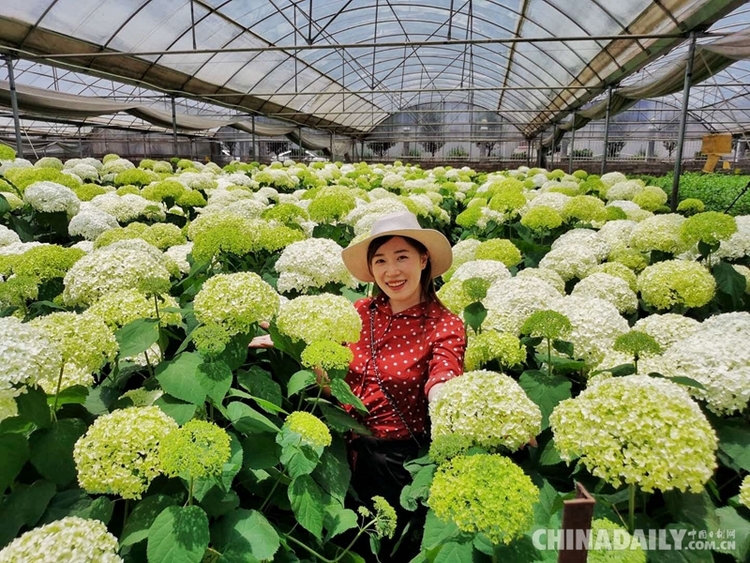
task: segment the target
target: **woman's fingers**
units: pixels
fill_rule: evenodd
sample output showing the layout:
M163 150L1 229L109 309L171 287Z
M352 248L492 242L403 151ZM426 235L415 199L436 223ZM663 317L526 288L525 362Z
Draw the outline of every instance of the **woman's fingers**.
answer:
M273 348L274 344L272 339L270 335L263 335L253 338L248 345L249 348Z

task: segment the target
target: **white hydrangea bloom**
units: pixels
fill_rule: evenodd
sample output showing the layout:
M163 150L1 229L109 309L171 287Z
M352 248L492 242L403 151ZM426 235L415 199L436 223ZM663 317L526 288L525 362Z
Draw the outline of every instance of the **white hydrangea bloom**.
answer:
M627 181L627 177L623 173L619 172L610 172L602 175L600 179L606 186L612 186L617 183Z
M456 269L451 278L452 281L462 281L473 278L480 278L490 282L493 284L500 280L512 278L510 271L503 263L496 260L471 260L464 263Z
M612 347L616 338L629 331L628 322L619 313L616 307L607 301L593 297L581 297L572 295L559 298L548 307L568 317L572 326L572 331L565 339L573 344L576 356L584 360L589 368L599 364Z
M457 434L467 439L474 445L486 448L504 446L513 451L520 448L541 431L542 416L539 407L529 399L525 392L515 380L505 374L482 370L466 372L463 376L451 379L442 385L438 397L429 404L432 440L448 435Z
M401 211L407 211L406 206L398 200L389 198L375 201L367 206L372 212L361 217L353 226L355 236L369 236L374 223L383 216ZM383 203L387 205L378 205ZM349 222L347 219L345 222Z
M14 317L2 317L0 321L0 390L11 390L16 385L28 384L32 385L43 379L55 379L59 374L62 363L62 356L60 351L52 342L43 330L25 323Z
M257 187L257 182L253 181L251 177L245 174L240 172L236 172L223 177L222 180L229 182L231 185L235 185L249 187Z
M30 249L37 246L41 246L44 244L39 242L33 241L35 242L17 242L9 244L4 246L0 245L0 255L16 255L23 254Z
M89 164L83 163L79 163L69 169L71 173L76 175L79 178L84 181L97 182L99 179L99 172L97 168Z
M214 190L211 190L207 198L207 205L199 212L206 213L224 208L230 204L242 200L248 200L255 201L255 193L245 189L239 189L229 190L221 186Z
M630 237L630 245L637 250L645 252L653 250L672 253L676 253L686 249L686 245L680 236L681 225L686 221L684 216L670 213L652 216L643 220L632 229Z
M33 207L37 211L50 213L59 212L66 212L69 218L79 212L81 202L77 195L70 188L54 182L48 181L41 181L29 185L24 192L24 201Z
M611 250L611 246L606 240L599 236L598 231L582 228L575 228L564 233L553 242L551 248L556 249L572 245L579 245L587 246L594 251L598 261L602 261L606 259Z
M4 160L0 161L0 176L5 176L7 172L11 169L16 168L30 168L34 166L30 161L21 158L17 158L12 161L8 160Z
M547 192L543 193L537 192L530 192L526 194L528 202L520 210L520 215L523 216L532 209L539 206L547 206L552 208L561 213L566 203L572 199L570 196L557 192Z
M636 180L626 180L624 181L620 181L610 186L607 190L605 196L608 201L623 200L632 200L639 192L643 191L644 187L640 181Z
M628 242L632 231L638 223L634 221L626 219L607 221L598 231L599 238L604 241L610 246L611 250L619 250L628 246Z
M602 299L609 302L615 306L620 313L631 313L636 311L638 307L638 301L636 293L632 290L627 282L619 277L604 273L594 273L577 282L571 293L572 296L578 296L586 298L592 297Z
M714 254L716 257L730 260L742 258L750 255L750 215L736 216L737 231L728 239L721 241L720 247Z
M334 240L318 238L311 239L295 242L285 248L275 265L275 269L280 274L277 284L278 292L284 292L295 290L301 293L306 293L309 288L321 288L330 283L339 284L354 288L358 283L348 271L341 257L341 247Z
M166 208L163 203L148 200L139 195L133 194L127 194L120 196L115 193L106 193L94 197L90 203L101 210L106 212L116 218L118 222L125 223L136 220L141 217L154 220L163 220L166 216Z
M71 248L76 248L81 250L87 254L93 252L94 248L94 241L84 240L76 243L71 246Z
M0 553L0 563L19 563L23 562L50 563L68 562L73 563L122 563L122 559L117 555L118 545L117 538L108 531L106 526L99 520L82 518L75 516L68 516L51 523L28 531L8 544Z
M267 186L259 189L255 194L256 200L263 202L267 205L272 201L278 201L280 193L276 189Z
M12 230L8 228L3 225L0 225L0 247L8 246L17 243L21 243L19 236Z
M454 271L464 263L469 261L474 260L477 248L481 245L481 241L477 239L466 239L458 242L452 247L453 261L451 268L442 276L445 281L449 281Z
M652 212L642 209L635 203L631 201L621 200L608 202L607 206L617 207L626 213L626 219L638 222L653 216Z
M337 343L354 342L359 340L362 327L361 317L350 301L341 295L323 294L310 296L304 295L288 301L281 303L276 320L278 330L295 341L303 341L309 344L318 341L332 341Z
M90 204L84 203L80 212L72 218L68 226L68 232L72 237L80 236L89 241L94 241L98 236L107 231L114 228L119 228L119 224L114 216Z
M165 251L165 255L171 258L177 265L181 273L186 274L190 272L191 267L187 259L188 254L192 251L193 245L192 241L181 245L172 246Z
M213 174L209 172L208 173L194 172L184 172L171 178L192 189L201 190L213 190L216 186L216 182Z
M548 309L560 296L559 292L550 284L538 278L532 277L523 278L515 277L505 280L500 280L490 287L485 298L482 302L488 312L482 326L483 330L493 329L499 332L507 332L517 336L520 332L521 327L530 314L539 310Z
M575 278L582 279L591 268L597 266L599 261L595 250L588 245L579 243L562 246L549 251L537 265L541 268L548 268L555 271L566 281Z
M701 323L694 319L673 313L666 313L664 314L653 314L638 320L633 326L633 330L641 331L646 333L653 337L664 351L678 341L689 336L700 328Z
M136 168L133 163L125 159L118 158L116 159L110 160L102 165L100 172L101 176L112 174L116 174L132 169Z
M516 277L521 278L538 278L548 283L556 289L559 293L561 295L565 294L565 282L557 272L551 269L545 268L526 268L517 272Z

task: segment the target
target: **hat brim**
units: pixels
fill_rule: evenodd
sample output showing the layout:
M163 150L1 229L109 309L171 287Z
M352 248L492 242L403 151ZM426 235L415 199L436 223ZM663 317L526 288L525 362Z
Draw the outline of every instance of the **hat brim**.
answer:
M398 229L396 230L382 232L351 245L342 251L342 258L347 268L354 277L363 282L369 283L375 281L367 262L367 254L370 243L375 239L386 236L398 236L407 237L418 241L424 245L429 254L432 278L436 278L444 273L451 267L453 260L452 248L447 238L437 230L429 229Z

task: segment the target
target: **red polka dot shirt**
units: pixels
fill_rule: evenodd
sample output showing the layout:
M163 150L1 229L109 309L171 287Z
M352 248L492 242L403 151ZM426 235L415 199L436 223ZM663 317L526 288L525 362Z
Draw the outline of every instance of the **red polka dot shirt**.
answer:
M346 380L355 395L361 399L369 413L364 416L356 415L376 438L409 439L410 433L380 388L373 368L370 347L370 316L375 315L375 346L378 368L383 384L414 434L425 433L427 426L427 395L433 386L462 374L466 339L465 328L461 319L434 302L420 304L393 315L388 300L382 294L374 298L361 299L354 304L362 319L363 329L359 342L348 345L354 354Z

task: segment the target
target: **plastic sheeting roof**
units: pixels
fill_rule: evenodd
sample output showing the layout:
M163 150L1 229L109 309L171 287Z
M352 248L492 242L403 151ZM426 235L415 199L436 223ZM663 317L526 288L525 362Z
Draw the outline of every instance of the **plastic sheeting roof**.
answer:
M547 127L557 116L577 108L684 41L688 31L703 30L745 2L738 0L513 0L242 0L24 0L0 5L0 48L22 58L32 58L133 84L218 103L242 112L256 112L344 134L365 134L394 112L419 104L443 102L469 103L511 117L529 137Z

